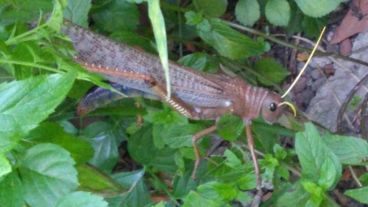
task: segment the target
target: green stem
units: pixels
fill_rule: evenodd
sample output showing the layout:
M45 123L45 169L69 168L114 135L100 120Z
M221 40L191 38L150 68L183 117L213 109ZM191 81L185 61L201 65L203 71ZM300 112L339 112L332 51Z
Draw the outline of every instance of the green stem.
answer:
M11 38L5 41L6 46L7 45L10 45L19 43L22 39L22 38L26 38L26 37L31 35L35 33L39 30L47 26L46 24L41 24L43 25L40 25L29 31L23 33L17 36Z

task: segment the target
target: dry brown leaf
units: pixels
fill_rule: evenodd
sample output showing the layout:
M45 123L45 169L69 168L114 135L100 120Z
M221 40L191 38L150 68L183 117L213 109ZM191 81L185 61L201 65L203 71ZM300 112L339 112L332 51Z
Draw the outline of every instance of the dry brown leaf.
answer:
M339 26L337 28L330 42L331 44L335 44L340 42L346 39L367 29L368 27L368 1L366 0L354 0L352 4L354 5L351 7Z

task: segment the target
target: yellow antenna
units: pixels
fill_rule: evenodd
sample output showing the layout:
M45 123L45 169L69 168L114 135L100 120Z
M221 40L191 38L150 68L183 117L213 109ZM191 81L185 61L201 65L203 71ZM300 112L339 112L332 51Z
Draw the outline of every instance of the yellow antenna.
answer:
M300 72L296 78L288 89L281 97L282 98L284 98L292 89L300 78L302 74L303 74L312 58L320 42L325 31L326 27L323 27L323 28L316 43L314 47L305 64Z
M294 105L287 101L283 101L285 102L280 102L282 103L278 104L278 108L279 107L283 105L285 105L289 106L292 111L294 116L296 116L296 110L294 106Z

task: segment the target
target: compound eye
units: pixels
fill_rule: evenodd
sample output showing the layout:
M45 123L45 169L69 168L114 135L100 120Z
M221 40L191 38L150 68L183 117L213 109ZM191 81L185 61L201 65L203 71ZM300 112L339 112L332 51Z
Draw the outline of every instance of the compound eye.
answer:
M273 112L277 110L277 104L273 102L273 104L272 102L269 106L269 110Z

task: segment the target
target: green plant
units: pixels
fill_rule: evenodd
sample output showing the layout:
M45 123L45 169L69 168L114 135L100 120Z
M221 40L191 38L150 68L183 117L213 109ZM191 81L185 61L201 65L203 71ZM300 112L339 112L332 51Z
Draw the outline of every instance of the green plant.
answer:
M219 135L232 144L222 153L215 153L202 162L198 174L198 180L191 179L194 156L191 140L192 135L210 124L206 121L190 121L156 101L125 99L113 105L106 106L82 118L74 116L77 101L94 85L112 89L99 76L85 72L72 58L73 49L61 32L63 17L86 27L89 19L92 23L92 28L112 38L153 51L152 43L155 36L158 48L167 46L166 42L157 43L160 35L152 34L150 27L139 21L140 11L137 4L144 1L127 1L121 0L97 1L83 0L79 1L17 0L0 4L0 72L1 76L0 95L0 206L96 206L229 206L248 203L252 198L247 192L255 188L255 176L245 148L242 121L228 114L219 120ZM257 119L253 125L253 132L257 140L257 148L262 154L260 159L264 180L273 184L274 194L264 205L285 206L337 206L329 192L335 189L345 166L363 166L367 164L368 142L358 138L319 133L313 124L307 123L304 131L296 132L277 125L271 126ZM261 57L270 49L270 44L261 38L255 39L237 31L219 18L226 10L227 0L212 1L195 1L184 8L165 2L161 2L169 43L178 45L182 49L182 43L193 45L203 51L181 56L191 50L170 51L169 55L185 65L209 72L215 72L221 63L234 73L254 84L260 84L278 89L278 85L289 73L275 59ZM275 25L287 25L290 32L293 9L297 5L305 14L316 17L324 15L335 9L339 1L330 0L328 5L320 9L322 2L309 1L320 7L315 8L303 1L268 1L262 6L256 1L245 1L239 0L234 11L238 21L247 25L253 25L260 17L260 8L264 9L267 20ZM347 191L347 195L366 204L367 187ZM279 142L284 136L295 137L295 149L280 146ZM199 144L203 156L213 144L208 137ZM85 126L78 124L92 118L99 120ZM144 122L142 126L136 123L136 116L143 116ZM241 9L253 11L249 16L242 16ZM123 159L118 147L122 144L121 149L127 152ZM43 18L47 12L52 12L49 20ZM253 57L257 61L249 61L247 57ZM157 13L158 6L151 2ZM304 19L312 19L298 13ZM163 19L159 18L159 30ZM136 109L137 101L142 107ZM160 202L155 201L159 198L165 198ZM279 11L284 14L275 17Z

